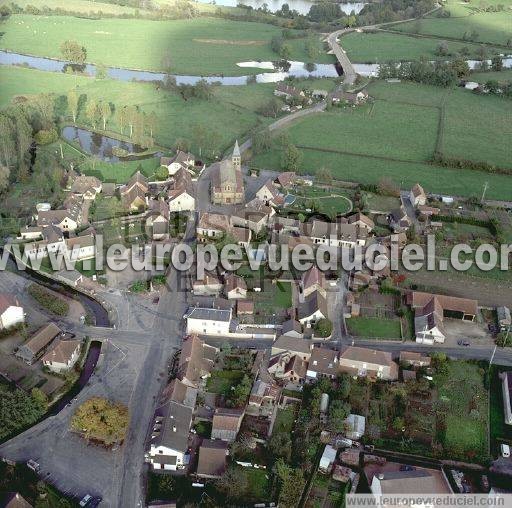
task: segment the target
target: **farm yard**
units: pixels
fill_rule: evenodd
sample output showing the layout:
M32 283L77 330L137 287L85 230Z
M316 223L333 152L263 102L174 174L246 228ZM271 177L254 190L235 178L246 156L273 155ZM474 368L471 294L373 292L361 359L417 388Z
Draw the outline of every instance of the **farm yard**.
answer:
M425 85L377 81L370 84L367 91L375 100L375 104L314 115L299 120L287 130L291 141L298 147L302 155L301 170L311 172L323 168L329 170L334 177L347 181L376 184L385 177L405 189L418 181L431 192L464 196L480 195L484 185L488 181L487 199L508 199L512 192L512 180L510 176L496 173L436 166L430 162L436 149L446 157L470 159L476 162L485 161L496 166L511 167L507 140L512 134L512 128L508 119L512 114L512 103L497 97L477 96L465 90L457 89L451 90ZM273 149L253 158L254 167L280 168L282 150L277 142ZM439 131L439 121L443 103L445 110Z
M400 321L397 317L396 319L367 317L352 317L346 321L349 333L356 337L401 340L401 330Z
M176 74L205 76L212 75L242 75L254 73L258 69L238 67L236 63L256 60L271 61L276 59L276 54L271 51L270 39L282 31L277 27L261 23L244 22L202 17L193 19L153 21L138 19L98 19L92 20L67 16L35 16L24 14L17 14L2 22L3 37L0 41L0 49L39 56L61 59L60 44L67 40L78 40L87 47L87 63L98 63L113 67L154 71L170 71ZM303 38L290 39L291 60L308 61ZM319 63L334 62L333 57L319 51ZM322 48L318 37L318 51Z

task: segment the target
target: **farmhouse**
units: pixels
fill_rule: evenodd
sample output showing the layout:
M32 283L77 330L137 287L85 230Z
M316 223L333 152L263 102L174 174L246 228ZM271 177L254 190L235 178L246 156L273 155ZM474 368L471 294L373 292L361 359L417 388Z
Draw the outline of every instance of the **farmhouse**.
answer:
M70 189L72 193L82 197L87 200L94 200L97 194L102 191L102 183L97 177L91 176L80 175L73 179Z
M348 92L341 90L332 93L332 103L338 104L359 105L367 101L368 97L368 93L364 90L360 91L356 93L352 92Z
M360 347L349 346L340 356L339 361L339 370L355 376L394 381L398 379L398 365L392 361L391 353Z
M122 186L120 190L121 200L125 208L129 210L138 210L146 207L146 197L149 187L147 178L138 170L129 180L126 185Z
M14 296L7 294L0 294L0 329L5 330L21 324L25 322L25 314L23 308Z
M184 169L188 171L193 170L196 165L196 160L194 155L190 153L185 152L178 150L175 156L170 158L168 157L161 157L160 161L161 165L167 167L170 176L175 175L180 169Z
M241 169L241 155L237 140L231 158L223 160L213 166L212 175L212 202L215 204L240 204L244 202L244 190L243 179Z
M303 325L310 327L314 325L321 319L327 318L327 301L320 291L316 291L307 297L306 297L303 303L300 303L297 312L298 321Z
M424 190L420 184L416 183L412 188L410 192L409 198L413 206L417 207L421 205L426 205L427 197Z
M60 373L69 370L74 366L80 355L81 341L77 340L66 340L56 339L48 350L44 355L41 360L44 366L48 367L52 371Z
M230 443L235 441L243 419L244 411L240 409L220 408L216 408L213 418L211 435L212 439L219 439Z
M40 357L48 348L54 339L62 333L61 329L54 323L49 323L43 327L30 339L19 347L15 355L18 358L30 365Z

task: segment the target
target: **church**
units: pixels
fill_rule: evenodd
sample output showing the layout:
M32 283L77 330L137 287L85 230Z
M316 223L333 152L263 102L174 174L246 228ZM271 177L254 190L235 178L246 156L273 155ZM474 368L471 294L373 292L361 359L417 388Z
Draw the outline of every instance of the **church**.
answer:
M241 166L241 156L238 141L236 141L231 158L225 159L214 165L212 176L212 189L211 196L213 204L240 204L244 203L244 187Z

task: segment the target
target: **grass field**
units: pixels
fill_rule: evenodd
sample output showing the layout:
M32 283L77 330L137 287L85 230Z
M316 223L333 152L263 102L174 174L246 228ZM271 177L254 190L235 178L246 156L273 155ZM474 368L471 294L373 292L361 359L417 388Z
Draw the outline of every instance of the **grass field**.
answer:
M446 374L437 374L434 378L434 382L438 386L439 398L444 404L445 410L445 432L443 442L445 449L449 452L453 452L457 457L464 454L468 457L476 455L483 457L487 455L488 439L488 429L487 425L488 413L488 391L484 388L482 375L479 366L465 362L449 362Z
M490 80L495 80L499 82L506 81L512 81L512 69L507 69L497 72L476 72L472 73L470 79L480 83L484 83Z
M462 39L465 32L477 31L478 35L477 43L506 44L511 35L510 28L512 21L512 13L509 9L502 12L483 12L471 3L466 3L450 0L446 5L446 10L450 11L451 17L439 18L433 16L412 22L394 25L394 29L406 32L417 33L436 36L442 38L451 38ZM489 2L489 5L499 3L507 5L508 1L502 2Z
M234 370L216 370L212 372L212 376L208 378L206 387L209 392L217 393L221 394L229 391L230 387L235 385L241 381L244 375L244 371Z
M107 19L91 20L66 16L34 16L23 14L11 16L1 23L1 30L4 34L0 40L0 48L33 55L61 58L60 45L67 40L76 40L87 48L87 61L116 67L160 71L165 70L164 57L170 59L172 72L178 74L205 75L244 75L258 70L237 67L235 63L252 60L277 60L270 47L270 39L282 31L277 27L263 23L239 22L206 17L183 20L157 21L122 19ZM308 61L304 46L305 39L289 39L292 60ZM321 52L320 61L332 63L333 57ZM317 47L322 48L319 38Z
M490 380L491 378L490 396L490 428L491 452L496 456L499 452L499 444L504 441L512 444L512 427L504 422L504 410L502 392L502 382L499 377L499 373L512 370L510 367L506 367L494 365L491 367Z
M357 337L392 339L400 339L401 334L400 319L371 318L361 317L353 317L347 320L347 326L350 333Z
M312 173L323 167L329 169L335 178L364 183L377 183L383 178L388 178L404 188L419 182L430 191L465 196L480 195L486 181L489 185L487 198L508 199L512 191L512 180L510 176L478 171L436 167L428 162L432 156L438 132L438 122L441 105L445 102L445 114L441 147L442 153L450 157L459 157L509 167L511 163L508 146L512 131L509 119L512 114L512 103L498 97L478 96L462 89L447 90L441 88L410 83L390 83L376 80L368 88L370 95L375 98L375 106L368 105L360 108L350 108L308 116L298 121L288 129L291 141L302 148L301 170ZM253 165L262 168L280 168L281 150L277 147L254 158Z
M437 56L435 52L440 40L433 38L415 37L411 35L385 32L368 32L362 33L352 32L342 38L341 44L352 62L379 63L390 61L409 61L425 57L431 59L448 58ZM454 54L458 52L464 47L469 50L469 56L476 57L480 44L448 41L447 46L449 54ZM501 52L497 47L495 52Z

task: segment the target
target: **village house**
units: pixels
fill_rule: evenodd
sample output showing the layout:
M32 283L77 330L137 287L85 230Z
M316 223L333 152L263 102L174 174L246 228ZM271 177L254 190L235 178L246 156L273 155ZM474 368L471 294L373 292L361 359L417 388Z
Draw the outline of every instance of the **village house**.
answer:
M411 366L416 368L425 367L429 367L431 363L431 359L429 356L423 355L419 352L405 351L400 351L399 361L400 363L407 366Z
M80 355L81 345L81 341L77 340L67 340L55 339L44 355L41 359L43 365L53 372L61 373L70 370L76 363Z
M417 182L412 188L410 192L409 197L411 204L415 207L422 205L426 205L427 197L422 186Z
M307 372L307 379L310 383L316 381L323 377L334 379L338 373L338 360L339 352L335 350L317 347L313 349L308 365Z
M375 225L374 221L367 216L359 212L348 217L348 223L356 225L361 228L365 228L369 234L373 229L374 229Z
M223 408L216 408L214 413L212 425L211 436L212 439L219 439L230 443L234 442L240 429L244 413L243 409Z
M158 407L155 413L148 455L148 459L154 470L170 470L175 471L184 467L186 462L185 458L188 448L188 438L192 420L193 408L171 401L167 401Z
M42 234L43 226L24 226L20 228L20 234L18 238L22 240L37 240L42 238Z
M194 388L198 388L202 381L209 377L214 367L216 355L218 351L215 347L208 345L203 341L199 339L196 335L192 335L184 339L179 358L177 378L184 384Z
M296 181L297 177L296 173L292 171L283 172L278 175L273 181L274 185L280 188L288 188L294 185Z
M327 301L321 291L315 291L304 299L304 302L300 303L297 310L297 316L298 320L303 326L310 327L314 326L320 319L327 318Z
M66 256L73 261L81 261L87 259L91 259L95 257L95 237L91 234L87 234L89 235L78 236L70 238L65 240L66 248Z
M45 353L50 345L58 336L62 334L62 330L54 323L49 323L38 330L37 333L19 347L15 354L16 357L31 365L41 356Z
M235 226L247 228L254 233L258 233L268 226L269 220L275 213L274 209L266 204L258 198L256 198L250 202L246 208L232 214L231 217L231 222L233 226Z
M232 155L230 159L225 159L213 165L212 174L212 182L211 197L214 204L226 205L233 204L239 204L243 203L245 198L243 180L241 168L241 155L237 140Z
M194 409L197 399L198 389L184 382L177 378L174 378L166 387L163 391L162 399L166 401L171 401Z
M81 197L86 200L93 200L97 197L95 196L102 191L102 183L97 177L91 176L80 175L75 178L72 182L70 189L71 193L75 194Z
M291 337L284 335L280 335L272 345L271 352L271 356L280 355L284 353L291 356L296 355L306 362L310 359L313 347L311 340L300 338Z
M276 378L286 381L294 385L298 385L303 384L306 378L307 368L308 362L304 360L298 355L291 355L288 353L273 356L269 361L268 366L268 372Z
M346 350L341 353L339 359L339 371L348 373L353 376L366 377L391 381L398 380L398 366L392 359L391 353L360 347L349 346Z
M16 297L9 294L0 294L0 329L5 330L12 328L25 322L25 315L23 307L19 303Z
M48 226L55 226L63 232L74 232L80 224L80 218L66 209L62 209L60 210L53 210L41 211L37 213L37 226L43 227Z
M299 234L301 231L301 222L297 219L279 216L275 215L271 220L269 225L271 229L279 234L283 233L284 234L288 233Z
M204 307L194 307L189 310L186 317L187 321L187 334L212 335L229 335L232 315L232 309L220 309Z
M229 300L236 299L243 299L247 298L247 285L244 279L241 277L230 272L226 277L225 291L226 295Z
M255 407L258 411L258 414L266 414L272 410L280 394L280 390L279 387L268 382L265 382L261 379L257 379L253 384L249 398L249 406L248 410Z
M199 457L196 475L200 478L214 479L219 478L225 473L227 456L229 452L227 443L222 441L207 439L204 438L199 449Z
M174 174L172 186L168 192L169 211L172 212L191 211L195 210L196 206L192 181L190 173L185 168L181 168Z
M304 92L294 87L283 82L279 82L276 87L274 91L274 96L284 97L285 99L296 98L300 98L305 96Z
M284 197L279 190L275 185L272 179L268 179L256 193L256 197L263 202L268 205L275 207L282 206L284 203Z
M196 167L196 160L194 155L190 153L184 152L179 149L174 157L161 157L160 161L161 165L167 167L170 176L172 176L182 169L189 171L195 171Z
M394 210L387 216L387 220L394 233L401 233L406 231L411 225L411 220L407 213L405 208L402 203L401 207Z
M150 199L148 202L148 211L146 221L146 226L150 229L152 240L161 240L169 238L169 228L170 212L168 204L164 200L158 199Z
M467 321L474 321L478 310L478 303L476 300L439 295L415 291L409 291L406 296L406 302L415 312L415 332L416 342L430 344L439 343L443 343L446 337L446 331L444 327L444 320L445 314L453 318L457 318Z
M200 212L199 218L196 229L198 241L205 241L208 239L216 240L223 237L231 228L229 216L221 214L206 212Z
M55 254L59 253L64 254L67 249L62 230L51 224L50 226L45 226L41 228L41 234L42 240L33 242L29 242L24 245L24 252L27 257L32 260L37 259L41 259L48 256L50 252Z
M242 227L232 226L228 232L237 245L245 248L249 248L252 236L252 233L250 229Z
M125 185L120 188L120 194L123 205L127 210L133 211L137 211L145 208L147 204L146 195L148 193L149 187L147 178L138 170L129 180Z
M370 483L371 492L376 496L395 494L439 494L450 493L451 490L445 480L441 480L426 469L421 468L417 468L412 470L394 471L385 471L374 475Z
M289 319L282 324L281 335L294 338L303 338L302 328L301 324L297 321L293 319Z
M223 285L220 279L216 274L210 272L206 272L202 280L196 280L193 282L193 286L192 290L195 296L216 296L222 291Z
M364 90L357 92L349 92L341 90L336 90L332 95L332 102L336 104L359 105L366 102L368 98L368 93Z
M240 300L240 299L236 301L236 308L237 316L250 316L254 314L254 301L252 300Z
M305 224L305 235L309 236L315 245L321 244L333 247L339 247L352 248L357 245L364 246L368 235L367 228L362 228L355 224L351 224L338 222L334 223L325 222L317 220L314 220L310 223Z

